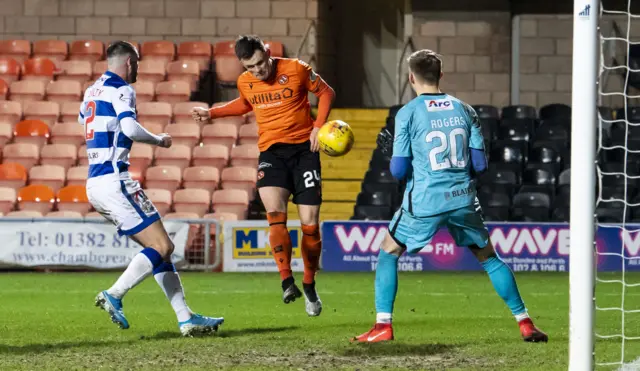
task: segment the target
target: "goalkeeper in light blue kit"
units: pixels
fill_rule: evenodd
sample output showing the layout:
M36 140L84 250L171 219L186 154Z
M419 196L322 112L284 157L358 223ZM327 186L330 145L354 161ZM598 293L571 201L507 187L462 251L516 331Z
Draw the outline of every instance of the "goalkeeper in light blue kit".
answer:
M402 206L395 214L389 225L389 230L380 250L375 280L375 303L377 315L375 326L367 332L352 339L357 342L376 342L393 340L392 315L398 284L397 264L400 256L405 250L415 254L428 244L439 228L446 226L458 246L466 246L472 251L487 273L497 293L505 302L518 322L523 340L533 342L546 342L549 338L533 324L521 297L512 271L496 254L490 242L488 233L476 195L476 177L487 168L483 139L478 117L472 107L453 97L439 91L439 82L442 76L440 55L428 50L419 50L408 58L410 83L418 96L403 107L395 117L395 138L387 132L381 133L378 142L383 149L389 151L392 145L391 173L398 179L408 179Z

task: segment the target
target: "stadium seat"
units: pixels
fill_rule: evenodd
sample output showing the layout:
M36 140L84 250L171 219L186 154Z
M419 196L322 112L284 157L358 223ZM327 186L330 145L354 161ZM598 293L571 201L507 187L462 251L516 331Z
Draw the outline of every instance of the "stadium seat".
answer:
M149 102L154 101L155 97L155 85L153 82L149 81L138 80L137 82L132 85L136 92L136 100L138 103L145 102ZM159 100L164 101L165 100Z
M147 124L154 123L160 123L163 127L171 122L173 113L171 104L164 102L142 102L137 105L137 118L139 122L146 126Z
M602 202L598 204L595 211L596 215L596 219L601 223L614 223L629 222L632 218L632 214L628 207L625 213L625 203L619 202Z
M173 124L167 125L164 129L165 132L171 135L173 144L180 144L185 145L189 147L193 147L200 143L200 126L195 123L190 124Z
M198 62L194 61L183 60L181 61L176 61L168 63L166 67L167 79L169 81L183 81L189 84L190 91L196 91L200 75L200 68Z
M354 211L353 220L390 220L392 217L392 209L388 206L358 205L354 207Z
M165 61L161 60L148 59L144 59L139 62L138 78L141 80L150 81L156 83L167 80L166 79Z
M13 58L9 57L0 57L0 79L4 80L7 84L11 84L11 83L20 79L21 69L20 63Z
M571 120L571 107L565 104L557 104L549 104L544 106L540 108L539 113L539 118L542 120L554 118L560 119L564 119Z
M9 162L5 162L0 164L0 187L7 188L11 188L16 190L26 185L27 181L27 171L24 166L19 163Z
M58 210L63 211L75 211L83 215L87 214L91 210L92 206L89 202L86 192L86 189L84 185L70 185L65 187L64 187L57 192L57 202Z
M4 123L0 122L0 148L1 148L8 143L8 142L12 140L13 136L13 130L12 125L8 123Z
M88 213L84 215L84 219L87 220L105 220L105 218L98 212L94 211L92 212L88 212Z
M195 147L193 149L193 153L192 162L193 166L210 166L222 171L222 169L228 165L230 152L227 146L215 144L204 144L206 145Z
M36 144L30 143L12 143L6 145L3 149L3 160L5 163L10 162L17 163L23 166L26 171L39 162L39 148Z
M108 61L104 60L102 61L98 61L93 64L92 69L92 75L91 80L94 81L101 77L107 70L108 66L107 62Z
M382 192L374 192L370 193L366 192L361 192L357 197L356 204L359 205L384 206L392 206L392 196L390 193Z
M66 177L66 185L85 185L88 175L88 166L84 165L85 166L79 166L71 167L67 170Z
M61 72L57 75L57 80L64 80L77 81L81 83L81 84L91 80L92 74L92 66L91 62L83 60L71 60L60 62L60 68Z
M238 144L242 145L247 144L257 145L258 141L258 128L257 124L247 124L240 126L238 134Z
M55 196L54 192L49 186L33 184L24 187L19 190L17 199L18 201L18 210L27 210L38 211L45 214L53 209L55 201Z
M477 197L481 205L484 216L486 220L497 221L509 221L511 202L511 196L508 194L500 192L495 192L491 187L484 187L477 192Z
M105 50L103 42L95 40L75 40L70 45L70 49L69 60L84 61L88 61L92 63L101 60L104 56L104 52Z
M154 134L159 134L164 132L167 125L156 122L148 122L150 123L141 122L142 126L149 131Z
M165 189L144 189L144 193L148 198L154 205L158 211L158 213L162 216L166 215L170 210L172 206L172 193Z
M514 196L512 204L512 220L528 222L541 222L548 221L550 216L550 208L551 202L550 198L547 194L539 193L528 193L519 193Z
M206 214L201 218L206 219L212 219L216 220L220 222L230 221L234 221L239 220L238 215L234 213L224 212L215 212L213 213Z
M84 145L79 146L76 153L76 156L78 160L77 166L84 166L88 165L88 156L86 148L86 145L82 144Z
M230 164L231 166L242 167L248 167L257 168L258 164L259 150L257 146L249 144L250 145L239 145L231 149Z
M57 122L60 115L60 106L57 102L41 101L24 102L23 108L24 120L39 120L45 123L50 127L51 127ZM76 110L79 111L79 105Z
M129 153L130 170L134 168L143 173L147 171L145 170L152 164L154 151L155 146L147 144L141 143L134 143Z
M165 81L163 82L159 82L156 86L156 100L159 101L171 103L185 102L190 100L191 90L188 83L181 81Z
M165 220L188 219L200 219L200 215L196 213L190 212L170 212L163 216L164 221Z
M57 68L54 62L47 58L32 58L24 61L23 64L22 80L39 81L46 83L54 80L54 75Z
M45 94L45 90L46 84L42 81L38 81L20 80L14 82L10 84L10 99L16 101L22 102L31 101L39 101L44 100Z
M245 118L249 116L227 116L229 117L219 118L212 120L212 124L231 124L235 126L238 128L247 123L247 118ZM218 104L213 104L213 107L218 106L220 105Z
M206 145L213 144L224 146L230 150L236 143L238 138L238 129L235 125L219 123L214 123L212 124L203 126L202 131L202 143Z
M74 123L78 124L78 118L80 107L82 103L81 101L72 102L70 101L67 101L59 103L60 111L59 122L65 122Z
M491 164L486 172L479 178L481 187L485 187L486 185L499 186L500 191L505 192L512 196L515 190L521 183L520 174L522 173L514 171L509 165L505 166L502 164Z
M82 145L85 141L84 135L83 126L76 122L64 122L62 123L55 123L51 130L51 135L50 142L53 144L72 144L76 147Z
M204 102L197 102L191 101L189 102L183 102L175 103L173 107L174 122L177 124L189 123L187 124L197 123L193 120L191 112L192 108L197 107L208 109L209 105ZM197 124L201 126L203 124L198 122Z
M254 200L257 178L257 171L256 167L241 167L236 166L223 169L221 175L221 189L241 189L247 191L250 202Z
M165 189L173 192L179 188L182 182L182 178L181 169L175 166L153 166L148 168L145 173L145 188L160 189Z
M211 203L211 194L209 190L201 189L195 188L197 189L181 189L176 191L173 196L174 208L175 212L189 212L196 213L200 217L209 212Z
M490 105L474 105L471 107L473 107L477 114L480 119L499 119L500 117L498 108L494 106Z
M9 86L4 80L0 79L0 101L6 101L9 97Z
M77 81L72 81L63 80L59 81L53 81L49 83L46 87L46 95L48 101L63 102L76 102L82 99L82 84Z
M382 170L389 170L390 164L391 156L383 153L380 149L373 150L373 153L369 165L371 169Z
M535 108L531 106L525 105L513 105L509 106L503 108L501 117L504 119L506 118L527 119L537 119L537 112Z
M17 211L12 211L6 214L5 217L10 218L19 218L30 219L37 218L41 218L45 215L42 212L33 210L15 210Z
M615 116L617 120L626 120L632 123L640 123L640 106L628 106L625 108L620 108L616 110L616 116Z
M32 143L37 145L40 147L47 143L50 135L50 131L47 124L40 120L24 120L16 123L14 130L14 141L17 143Z
M500 140L521 141L528 142L530 139L530 130L528 126L520 123L506 122L506 119L499 127L498 133L498 137Z
M178 61L197 61L201 71L209 70L211 66L212 46L210 43L202 41L185 41L178 44L177 57Z
M15 207L17 196L16 190L12 188L0 187L0 213L5 214L5 215L12 211Z
M363 183L378 183L397 184L398 182L391 174L390 170L377 170L369 169L365 174L364 178Z
M0 122L3 123L11 124L12 128L15 124L21 120L22 116L22 103L15 101L0 101Z
M218 188L220 181L220 173L218 168L210 166L195 166L184 169L182 178L183 180L183 187L189 189L204 189L211 193Z
M33 58L47 58L53 61L58 62L67 59L69 51L67 42L62 40L37 40L33 42Z
M245 71L244 67L235 55L235 41L223 41L215 43L213 53L214 51L214 59L216 76L219 81L224 84L235 85L238 77Z
M172 41L162 40L157 41L147 41L142 43L140 51L141 56L142 60L157 60L164 61L165 63L175 60L176 49L175 45Z
M75 145L69 144L48 144L41 148L40 155L41 164L58 165L64 167L66 169L76 165L78 156L78 152ZM86 157L86 151L83 157Z
M159 147L155 149L155 164L158 165L172 166L176 166L182 169L189 167L191 159L191 148L184 145L173 145L169 148L163 148Z
M0 40L0 56L13 58L19 63L27 59L31 56L32 50L32 46L30 40Z
M56 192L65 185L65 178L66 174L65 169L60 166L54 165L41 165L32 167L29 171L29 184L40 184L48 186L55 192Z
M68 210L64 210L60 211L54 211L50 212L45 215L46 218L56 218L75 219L79 219L83 218L83 216L80 212Z
M519 173L523 170L523 165L527 160L526 146L521 142L500 140L494 142L493 141L489 157L491 163L500 163ZM490 163L489 167L491 167Z
M266 48L271 51L271 56L274 57L284 57L285 51L284 52L284 47L282 43L277 41L270 40L264 42Z
M139 168L130 166L127 171L132 179L139 182L140 184L144 184L145 180L145 176L146 172L143 173Z
M558 175L562 167L562 158L560 154L557 150L553 142L536 142L531 149L528 158L528 166L535 164L543 164L545 168L552 169L554 174Z
M216 212L226 212L236 214L242 220L246 219L247 215L247 208L249 204L249 194L244 190L232 189L215 190L212 197L213 211Z

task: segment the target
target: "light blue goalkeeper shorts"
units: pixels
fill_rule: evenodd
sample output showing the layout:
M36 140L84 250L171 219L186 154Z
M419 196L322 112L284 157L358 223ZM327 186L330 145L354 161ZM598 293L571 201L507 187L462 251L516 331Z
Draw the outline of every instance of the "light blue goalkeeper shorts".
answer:
M488 243L489 239L489 234L484 222L480 205L476 200L476 204L428 217L416 217L401 209L396 212L389 225L389 231L397 243L406 248L408 253L417 253L427 245L440 228L446 226L450 234L453 238L457 246L463 247L475 245L481 248L485 247Z

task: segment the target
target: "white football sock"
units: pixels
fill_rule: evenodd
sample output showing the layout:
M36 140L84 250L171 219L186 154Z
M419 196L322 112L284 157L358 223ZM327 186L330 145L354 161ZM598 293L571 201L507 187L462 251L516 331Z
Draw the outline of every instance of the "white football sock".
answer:
M156 273L154 276L157 282L164 292L176 314L179 322L183 322L188 320L192 317L192 312L189 308L186 303L183 289L179 275L177 272L169 271Z
M139 253L133 257L127 268L113 285L112 287L107 290L108 294L120 300L129 290L137 285L144 280L147 276L151 274L153 270L153 265L147 256L141 253Z
M376 323L380 323L389 324L392 322L392 317L391 313L377 313L376 318Z
M525 319L530 318L528 314L529 313L525 311L525 312L518 314L517 314L514 316L517 322L519 322Z

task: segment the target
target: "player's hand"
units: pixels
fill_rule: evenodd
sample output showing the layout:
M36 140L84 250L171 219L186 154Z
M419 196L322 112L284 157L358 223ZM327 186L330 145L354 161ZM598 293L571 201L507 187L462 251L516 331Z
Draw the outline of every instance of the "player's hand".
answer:
M377 144L384 154L391 154L393 151L393 146L394 136L388 131L389 130L385 128L378 134L377 139Z
M319 145L318 135L319 129L318 127L314 127L311 133L310 138L310 148L311 152L318 152L320 148Z
M191 113L192 113L192 117L195 121L199 123L202 122L208 122L211 118L209 110L205 108L199 107L193 107Z
M163 148L170 148L172 145L172 138L169 134L165 133L161 133L163 134L160 134L161 138L161 142L160 142L159 146Z

